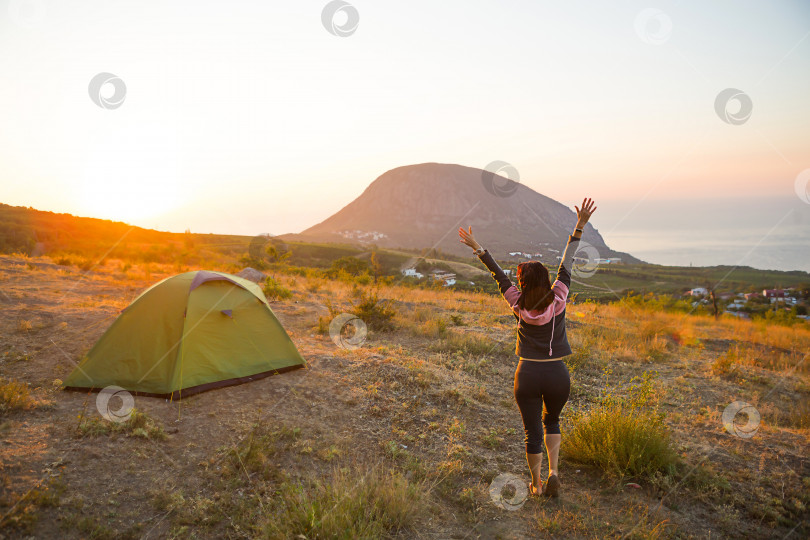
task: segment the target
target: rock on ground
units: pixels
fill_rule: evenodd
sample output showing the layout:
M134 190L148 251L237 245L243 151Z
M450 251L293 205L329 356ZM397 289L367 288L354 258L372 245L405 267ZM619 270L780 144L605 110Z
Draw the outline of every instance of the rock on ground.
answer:
M259 283L263 282L267 276L261 272L253 268L247 267L249 268L245 268L235 275L243 278Z

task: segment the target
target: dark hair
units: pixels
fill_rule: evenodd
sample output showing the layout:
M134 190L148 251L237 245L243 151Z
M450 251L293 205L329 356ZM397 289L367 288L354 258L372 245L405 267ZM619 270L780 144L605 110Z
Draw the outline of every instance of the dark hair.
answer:
M554 298L551 288L550 280L548 271L543 264L537 261L527 261L519 264L517 268L517 277L521 292L517 303L520 309L543 311L551 304Z

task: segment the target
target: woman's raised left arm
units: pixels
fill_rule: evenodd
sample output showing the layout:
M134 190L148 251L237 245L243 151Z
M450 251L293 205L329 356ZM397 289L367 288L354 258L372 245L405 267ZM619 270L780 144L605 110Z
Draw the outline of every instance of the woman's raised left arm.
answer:
M585 198L582 204L582 208L575 206L577 213L577 223L574 231L569 238L562 256L555 281L565 285L564 296L567 296L571 281L571 273L573 265L573 259L578 247L578 243L582 235L583 230L596 208L594 201L589 198Z

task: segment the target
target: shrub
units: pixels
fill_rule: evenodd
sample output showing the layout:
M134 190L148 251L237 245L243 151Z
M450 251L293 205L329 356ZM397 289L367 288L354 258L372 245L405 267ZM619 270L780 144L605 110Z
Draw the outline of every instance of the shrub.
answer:
M88 271L95 267L96 265L93 260L87 258L83 258L78 261L78 266L80 270L84 271Z
M594 465L611 475L624 476L651 476L659 471L674 475L679 459L672 447L669 431L664 422L663 414L657 410L657 398L659 394L653 385L654 373L646 371L643 376L632 379L628 387L620 390L609 389L601 402L592 409L575 415L572 429L566 434L565 455L573 460Z
M359 302L353 306L352 312L364 322L370 329L378 331L387 331L393 329L392 319L397 314L394 310L380 301L376 293L363 293L360 297Z
M317 293L323 285L323 281L319 279L310 279L306 286L306 290L312 293Z
M425 508L426 493L421 484L409 482L403 474L387 467L378 466L369 470L360 467L344 468L335 468L327 478L316 480L306 487L297 483L285 482L279 488L280 512L268 521L266 532L269 538L289 538L300 534L308 538L382 538L408 527Z
M35 403L30 394L29 388L26 384L11 378L6 383L0 378L0 413L17 409L26 409Z
M276 455L280 450L284 450L300 433L300 429L296 428L291 429L284 426L280 429L275 429L270 423L260 422L253 426L248 436L237 445L229 450L225 471L238 477L244 474L257 475L266 480L273 477L277 463Z
M331 277L337 277L342 271L354 276L359 276L367 273L371 270L367 261L350 256L345 256L333 261L331 268L326 273Z
M162 440L166 438L166 434L162 426L147 414L133 409L129 418L124 422L112 422L98 416L93 415L92 417L81 416L77 428L78 436L88 436L92 437L117 433L122 433L130 436L151 439Z
M768 323L780 325L789 327L797 324L803 322L802 320L798 318L795 314L789 310L781 309L776 310L769 310L765 312L763 317Z
M250 267L259 270L266 270L269 266L267 262L264 259L253 257L249 255L246 255L239 258L238 262L243 268Z
M293 295L291 291L282 285L272 277L267 277L264 284L263 291L268 300L281 300L289 298Z
M331 318L319 316L318 321L317 332L322 335L328 334L330 322L331 322Z
M729 348L724 354L717 357L711 364L711 371L713 375L726 375L730 373L735 369L738 358L738 350Z
M622 476L636 476L651 475L658 471L673 472L678 458L672 449L668 431L659 415L650 411L636 411L620 405L606 406L602 405L575 417L573 427L566 435L565 455L573 460L595 465L607 473Z
M17 330L20 332L26 332L26 333L32 330L33 329L33 325L31 321L22 319L18 321Z

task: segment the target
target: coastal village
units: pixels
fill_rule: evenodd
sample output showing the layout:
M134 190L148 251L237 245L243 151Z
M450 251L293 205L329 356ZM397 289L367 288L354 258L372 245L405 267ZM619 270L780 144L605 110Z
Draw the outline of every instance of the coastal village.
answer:
M716 300L722 309L721 313L745 319L750 319L752 314L770 311L782 311L791 312L798 318L807 320L810 304L809 291L792 288L781 289L775 288L752 292L724 292L715 294ZM692 304L693 308L701 304L708 305L713 305L712 291L704 287L698 287L686 291L683 296L693 298Z

